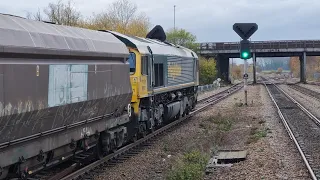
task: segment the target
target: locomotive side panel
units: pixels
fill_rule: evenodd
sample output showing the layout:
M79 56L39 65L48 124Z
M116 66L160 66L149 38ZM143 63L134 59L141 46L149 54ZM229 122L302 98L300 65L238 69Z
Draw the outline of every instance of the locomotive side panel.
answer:
M154 68L154 80L155 84L154 88L154 92L157 93L169 92L175 90L181 89L183 88L196 86L197 78L195 75L196 68L195 66L195 62L194 58L182 57L175 56L155 55Z
M4 98L4 92L3 88L0 88L0 117L4 115L4 104L3 106ZM0 64L0 87L3 87L3 82L4 84L3 80L4 76L3 71L3 66L5 65ZM1 125L1 121L0 123Z
M190 58L174 57L172 56L167 58L167 62L168 66L167 65L168 81L168 86L175 85L190 83L195 81L194 72L194 59Z

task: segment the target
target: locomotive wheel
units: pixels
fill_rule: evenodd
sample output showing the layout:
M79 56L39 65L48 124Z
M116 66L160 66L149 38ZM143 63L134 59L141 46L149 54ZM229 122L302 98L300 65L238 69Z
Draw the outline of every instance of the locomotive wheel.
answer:
M109 153L111 149L111 147L110 136L108 135L104 135L101 137L102 139L101 143L102 141L102 149L105 153Z
M186 113L186 115L189 115L190 114L190 110L191 110L190 106L187 106Z
M175 120L176 120L180 119L180 115L181 117L180 112L179 110L179 113L176 115Z
M142 138L146 137L147 133L145 129L141 132L141 136Z
M188 107L186 107L182 115L182 117L186 117L185 116L188 110Z
M147 130L146 125L145 123L140 123L139 132L139 136L140 138L144 138L147 134Z
M111 142L111 152L116 152L117 148L117 144L116 139L112 139Z
M136 132L134 136L133 136L131 141L134 143L135 142L138 140L138 136Z
M103 152L101 139L100 138L96 145L95 150L96 154L96 158L101 159L103 158L104 154Z
M152 126L149 131L151 132L149 133L153 133L155 130L155 126Z
M163 116L160 116L160 117L157 121L156 125L157 129L163 126Z

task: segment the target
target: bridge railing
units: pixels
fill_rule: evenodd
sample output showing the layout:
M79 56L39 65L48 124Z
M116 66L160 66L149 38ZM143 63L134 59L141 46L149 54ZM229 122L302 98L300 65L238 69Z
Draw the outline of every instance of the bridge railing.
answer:
M251 50L252 49L284 49L305 48L320 48L320 40L296 40L292 41L252 41L250 45ZM240 48L240 43L238 42L208 42L206 43L199 43L199 46L198 46L200 50L239 50Z

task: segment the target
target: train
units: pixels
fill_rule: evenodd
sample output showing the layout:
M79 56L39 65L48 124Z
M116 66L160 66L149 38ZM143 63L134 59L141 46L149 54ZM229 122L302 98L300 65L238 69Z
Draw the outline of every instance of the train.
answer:
M108 30L94 30L26 19L12 15L0 14L0 180L14 178L27 178L40 171L66 161L83 152L92 152L97 158L101 158L171 122L190 113L197 103L199 79L199 65L197 53L187 48L166 42L166 36L161 26L158 25L150 31L146 37L131 36Z

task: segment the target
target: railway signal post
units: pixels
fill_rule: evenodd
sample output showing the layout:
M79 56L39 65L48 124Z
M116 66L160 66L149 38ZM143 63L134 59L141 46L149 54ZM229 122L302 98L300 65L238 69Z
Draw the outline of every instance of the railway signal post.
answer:
M258 25L255 23L236 23L233 25L233 29L242 39L240 42L240 58L244 60L244 76L243 74L244 84L245 101L245 105L247 105L247 81L248 77L247 70L247 60L251 58L250 42L248 39L255 33L258 28Z

